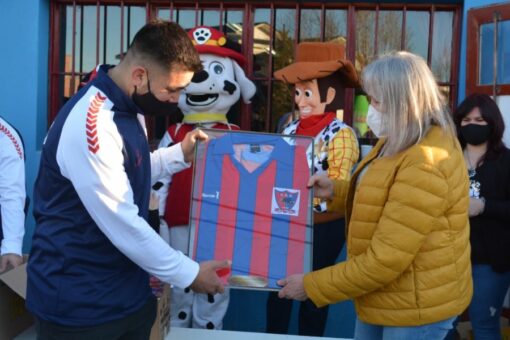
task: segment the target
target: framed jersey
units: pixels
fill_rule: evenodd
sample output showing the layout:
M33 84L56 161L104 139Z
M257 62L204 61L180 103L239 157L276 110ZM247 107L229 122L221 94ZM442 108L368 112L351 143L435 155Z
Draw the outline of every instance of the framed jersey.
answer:
M271 290L278 289L277 280L291 275L310 271L312 264L312 191L306 185L313 168L313 138L306 137L247 132L203 129L210 137L207 142L197 144L194 166L193 187L190 217L191 228L189 254L198 262L214 259L230 259L232 263L231 270L219 274L223 282L231 287Z

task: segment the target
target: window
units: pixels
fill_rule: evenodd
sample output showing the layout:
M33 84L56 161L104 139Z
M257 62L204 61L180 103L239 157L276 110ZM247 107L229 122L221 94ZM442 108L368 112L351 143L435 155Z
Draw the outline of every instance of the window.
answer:
M376 6L369 8L357 8L355 12L355 62L356 68L359 72L378 55L395 50L406 50L419 55L427 61L433 72L439 84L441 91L449 103L451 108L455 105L458 88L458 76L457 72L459 44L459 21L460 9L456 7L448 7L434 6L424 7L408 5L403 7L389 6L391 7ZM374 138L370 133L366 134L368 129L365 122L368 103L362 93L358 93L355 98L352 123L359 137Z
M495 5L477 9L473 9L468 12L468 31L466 85L467 94L476 92L489 94L494 96L499 95L506 95L510 94L510 6L506 5Z
M229 38L237 42L240 50L248 61L245 71L257 86L257 92L250 105L240 104L229 113L229 118L246 130L273 132L280 116L294 110L293 91L290 87L274 79L273 72L293 62L296 43L303 41L328 41L340 44L344 47L345 57L353 62L359 72L379 54L394 50L404 49L420 55L429 63L452 107L455 103L458 85L457 74L458 59L460 6L454 5L386 4L382 5L372 4L355 5L351 3L311 1L307 2L247 1L243 2L181 1L116 0L102 1L85 0L81 1L60 0L52 2L51 14L50 113L50 123L65 100L75 93L80 78L100 63L117 63L121 55L127 48L134 34L149 18L157 17L175 21L187 29L200 24L212 26L225 32ZM367 130L365 122L367 104L362 94L347 90L343 120L356 127L360 137L364 137ZM159 138L172 119L148 120L150 138Z

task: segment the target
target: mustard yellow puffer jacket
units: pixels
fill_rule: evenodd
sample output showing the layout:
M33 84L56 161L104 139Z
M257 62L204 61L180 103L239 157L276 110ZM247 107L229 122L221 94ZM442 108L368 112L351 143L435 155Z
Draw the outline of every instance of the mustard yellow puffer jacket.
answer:
M472 296L468 209L468 177L461 149L456 139L445 135L439 127L432 127L421 142L394 156L376 158L385 141L381 139L358 167L350 182L340 181L335 183L335 198L328 207L342 200L346 204L336 204L338 209L346 214L348 261L305 275L304 283L307 294L318 307L352 298L359 318L366 323L390 326L412 326L432 323L461 314L467 308ZM364 166L369 166L356 187L355 183Z

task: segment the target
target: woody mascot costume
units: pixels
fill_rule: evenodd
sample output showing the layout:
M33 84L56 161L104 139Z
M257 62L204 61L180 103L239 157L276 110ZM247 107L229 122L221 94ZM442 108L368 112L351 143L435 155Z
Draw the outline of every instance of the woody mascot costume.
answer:
M210 27L200 26L190 30L188 34L199 54L203 65L203 70L194 74L191 82L181 93L178 105L184 116L182 122L169 126L158 147L165 147L180 142L188 132L198 127L220 129L239 130L238 126L228 123L227 114L233 105L237 103L241 97L245 103L249 103L256 90L255 85L246 76L242 68L245 63L245 57L231 48L227 47L229 43L223 33ZM160 211L162 228L168 226L170 246L188 255L189 235L189 219L192 182L192 168L188 168L163 181L163 185L158 191L160 198ZM188 288L183 290L173 287L171 302L171 325L175 327L217 329L221 329L224 316L228 307L229 295L228 289L223 294L209 295L195 293Z
M299 118L285 127L283 133L314 137L314 174L325 174L332 179L349 180L352 168L359 158L358 142L354 130L337 118L337 112L344 109L345 88L358 86L358 76L351 62L344 59L344 47L338 44L330 43L304 42L297 45L296 62L274 73L276 79L295 86L295 102L299 112ZM328 212L327 202L314 199L313 258L313 270L317 270L334 264L345 242L345 221L339 213ZM300 304L299 317L299 335L323 336L329 307L317 308L308 300ZM287 334L292 306L292 300L280 300L275 293L270 293L267 305L267 332Z

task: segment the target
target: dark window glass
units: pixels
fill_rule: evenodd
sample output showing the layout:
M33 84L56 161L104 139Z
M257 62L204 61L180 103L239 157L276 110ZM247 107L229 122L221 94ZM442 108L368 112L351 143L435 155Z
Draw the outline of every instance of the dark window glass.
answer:
M276 13L274 42L273 63L273 70L278 70L290 64L294 61L294 47L295 25L295 9L278 9Z
M299 41L321 41L321 9L301 9L300 26L300 32Z
M428 59L428 46L429 36L430 16L429 12L421 11L407 11L406 14L405 41L404 49L415 54L419 55L426 60Z
M434 24L432 46L431 69L439 82L450 82L452 50L453 20L453 12L439 12L434 12Z
M347 10L326 10L325 19L324 37L325 41L334 42L341 44L345 47L347 39Z
M357 71L361 71L374 58L375 32L375 11L361 10L356 12L355 18L356 30L356 58L355 63Z
M176 20L178 24L182 27L187 30L192 28L196 26L196 11L193 9L179 9L175 12L177 12Z
M220 12L217 10L204 10L202 11L201 12L201 17L199 22L201 25L213 27L217 29L219 28L220 20Z
M268 82L261 80L254 81L257 88L257 91L254 98L252 100L251 125L251 131L265 131L266 118L267 112L267 104L268 96L267 98L268 88Z
M258 8L255 10L254 21L253 52L253 73L255 77L268 77L271 73L269 62L269 54L271 50L270 45L270 41L271 29L270 24L271 22L270 17L271 11L268 9L262 8Z
M380 55L388 52L401 50L402 24L402 11L388 11L384 10L379 12L378 26L377 49L377 54Z
M480 63L479 74L480 84L485 85L489 85L493 83L494 71L494 55L494 24L492 23L480 25L480 58L479 56ZM498 22L498 29L497 64L497 84L510 84L510 20Z

